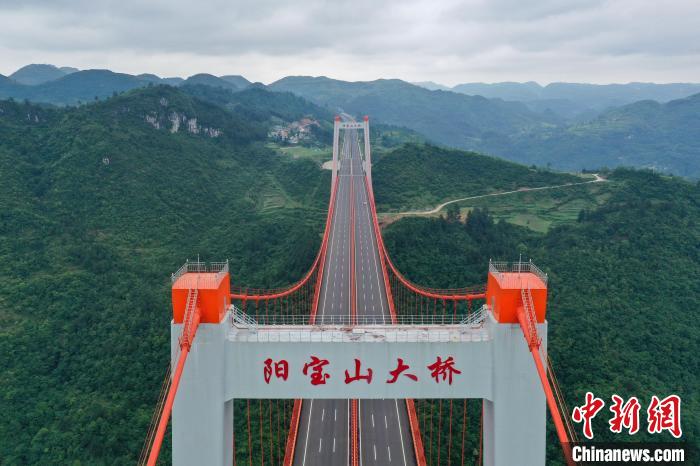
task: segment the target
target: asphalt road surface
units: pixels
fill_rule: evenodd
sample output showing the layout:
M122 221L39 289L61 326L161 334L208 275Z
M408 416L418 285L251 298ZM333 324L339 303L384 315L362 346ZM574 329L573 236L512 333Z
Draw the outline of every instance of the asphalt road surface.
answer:
M351 228L355 229L355 287L357 316L372 315L390 322L390 317L376 237L372 224L368 195L364 180L357 130L343 130L340 154L339 183L326 257L317 317L322 322L326 316L339 315L349 316L351 312ZM294 465L309 466L350 465L349 400L317 400L303 400L294 461ZM416 464L413 449L405 400L359 400L359 437L360 465L367 466L384 465L411 466ZM355 207L354 224L351 220L351 203Z

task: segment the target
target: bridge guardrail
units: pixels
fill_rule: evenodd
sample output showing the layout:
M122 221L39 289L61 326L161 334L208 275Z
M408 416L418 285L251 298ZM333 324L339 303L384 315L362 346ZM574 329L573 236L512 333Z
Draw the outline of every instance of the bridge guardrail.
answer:
M436 326L465 327L482 327L489 308L483 306L475 312L452 315L443 315L439 314L433 315L424 314L410 315L397 315L394 323L389 317L366 315L360 315L352 317L348 315L324 315L323 320L317 320L314 324L309 324L309 316L304 314L282 315L246 314L235 306L230 315L231 325L242 328L279 327L334 328L341 327L345 328L362 327L432 327Z

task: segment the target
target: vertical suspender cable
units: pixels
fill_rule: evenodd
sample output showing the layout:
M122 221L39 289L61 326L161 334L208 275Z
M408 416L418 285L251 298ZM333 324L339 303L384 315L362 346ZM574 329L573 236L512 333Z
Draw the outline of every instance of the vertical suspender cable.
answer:
M268 398L268 415L269 423L268 421L269 454L270 462L271 466L274 466L273 438L272 419L273 418L272 413L272 400Z
M461 452L461 466L464 466L464 462L465 440L465 436L467 421L467 399L463 399L463 416L462 429Z
M452 436L452 423L453 405L453 401L454 400L450 399L449 416L449 423L448 446L448 465L451 466L451 456Z
M252 436L251 432L250 413L250 398L245 401L247 402L247 406L246 410L247 414L247 421L248 439L249 461L249 466L252 466Z
M149 466L155 466L165 434L175 398L187 357L190 351L191 345L197 331L201 317L201 311L197 305L196 294L193 303L187 305L195 306L192 311L189 327L183 319L183 334L180 340L180 353L177 364L163 409L147 464Z
M481 414L480 418L479 437L479 442L478 465L481 466L483 465L483 455L482 457L483 449L483 428L484 406L484 401L482 400Z
M429 462L431 466L432 466L433 462L432 463L433 437L433 414L434 404L432 399L430 402L430 413L429 420L430 424L429 429L430 433L429 434Z
M263 412L262 399L258 399L259 418L259 422L260 444L261 466L264 466L265 462L265 448L263 434Z
M443 400L441 398L438 403L439 405L438 425L437 432L437 464L440 465L441 450L442 418L442 405Z

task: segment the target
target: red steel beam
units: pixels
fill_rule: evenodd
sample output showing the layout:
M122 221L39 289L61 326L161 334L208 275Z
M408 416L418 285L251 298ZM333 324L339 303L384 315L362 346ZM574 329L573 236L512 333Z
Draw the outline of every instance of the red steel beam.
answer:
M327 216L326 227L324 231L324 236L319 254L317 258L320 262L316 285L314 291L312 310L309 322L314 323L320 295L320 291L322 284L327 246L335 205L337 194L338 178L332 188L331 199ZM295 449L298 436L298 429L301 415L302 403L302 399L295 399L292 414L283 464L285 466L291 466L294 460Z
M485 292L479 292L457 293L456 292L448 293L440 293L417 286L408 281L397 269L393 264L379 232L378 241L381 247L381 252L386 258L386 262L389 266L394 274L406 288L416 293L429 298L450 300L457 301L469 301L479 299L485 299ZM374 195L371 185L368 190L377 228L379 231Z
M324 233L322 244L310 269L300 281L286 288L278 290L269 290L266 292L250 294L246 292L235 293L231 293L231 299L258 301L263 300L270 300L288 296L298 290L309 281L317 267L323 268L323 256L325 252L325 247L328 239L334 208L338 181L336 179L336 185L332 186L331 196ZM322 276L317 279L321 280Z
M200 322L201 314L200 309L198 306L194 312L191 333L182 339L181 350L175 372L174 373L172 382L169 389L153 443L147 463L147 466L155 466L157 461L172 410L172 408L187 357L191 347L191 342L193 341Z
M351 466L359 466L359 449L358 426L358 401L354 399L351 402L351 443L352 441L351 450Z
M389 305L392 323L397 323L397 317L385 259L385 254L381 253L385 251L377 216L372 187L365 176L365 187L368 193L374 229L377 242L387 298ZM427 466L424 447L421 434L414 402L413 399L405 399L414 450L417 466Z
M370 201L370 209L372 214L373 226L377 243L377 251L380 259L388 304L393 325L397 322L397 316L390 283L383 252L384 248L383 243L376 213L376 207L374 202L374 198L371 184L365 175L364 182Z
M314 323L317 311L323 279L325 260L330 233L332 226L333 217L335 210L335 205L337 201L337 191L340 177L338 177L335 184L332 188L331 197L324 235L320 255L319 271L317 275L317 280L314 292L313 302L310 319L310 323Z
M523 306L517 308L518 321L534 361L545 395L547 403L555 425L556 432L564 452L568 466L576 466L572 459L569 441L564 424L543 365L540 357L539 348L540 346L538 338L533 338L529 331L527 319Z
M298 399L295 399L290 422L290 428L285 449L285 455L283 463L284 466L291 466L294 460L295 450L300 419L301 416L302 400Z
M427 464L424 448L414 401L413 399L406 399L407 411L408 411L409 425L410 426L416 460L418 466L426 466Z

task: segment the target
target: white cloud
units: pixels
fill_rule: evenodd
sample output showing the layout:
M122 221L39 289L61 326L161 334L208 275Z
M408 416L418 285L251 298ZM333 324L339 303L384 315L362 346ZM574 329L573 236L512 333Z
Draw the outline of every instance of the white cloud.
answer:
M200 72L219 74L242 74L253 80L268 82L290 74L326 75L348 80L368 80L383 77L397 77L411 81L430 80L451 84L462 82L513 80L611 82L642 81L700 81L700 28L696 28L700 5L696 0L670 0L662 3L640 0L463 0L413 0L381 2L375 0L280 2L265 0L150 1L122 0L27 0L10 4L0 2L0 73L8 74L24 64L35 62L87 68L107 68L130 73L152 72L164 76L186 76Z

